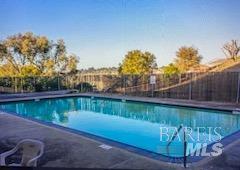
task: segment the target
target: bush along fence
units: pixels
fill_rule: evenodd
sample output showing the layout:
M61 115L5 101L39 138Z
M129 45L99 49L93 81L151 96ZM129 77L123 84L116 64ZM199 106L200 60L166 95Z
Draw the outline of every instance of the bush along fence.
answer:
M80 92L94 92L115 94L137 96L141 96L165 98L186 99L192 100L213 101L229 102L240 103L240 72L210 72L208 73L190 73L175 75L156 74L154 75L104 75L80 74L64 76L48 77L4 77L0 78L0 93L17 93L36 92L57 90L76 89Z
M69 76L63 77L65 76L59 76L55 77L4 77L0 78L0 93L23 93L34 92L53 91L71 89L79 89L79 92L89 92L93 91L92 87L93 86L86 82L81 82L77 84L76 83L75 77Z

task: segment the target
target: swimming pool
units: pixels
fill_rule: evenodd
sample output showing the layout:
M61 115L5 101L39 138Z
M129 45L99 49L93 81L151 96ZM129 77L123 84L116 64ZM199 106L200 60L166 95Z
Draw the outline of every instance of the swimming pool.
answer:
M238 115L229 114L229 112L213 110L180 107L140 102L126 101L110 99L83 97L70 97L68 98L44 99L37 101L23 101L0 104L0 109L8 112L12 112L23 117L37 119L44 122L48 122L76 130L108 139L144 150L163 155L173 157L183 157L183 140L174 140L168 149L167 148L168 141L166 136L160 137L160 129L164 127L169 129L168 133L173 134L174 130L182 124L184 126L190 127L194 130L192 134L196 137L196 127L221 127L220 135L224 137L233 133L240 129L240 116ZM212 133L213 140L219 136L212 132L200 132L200 140L205 143L209 144L213 141L202 141L205 134ZM180 137L182 137L182 131L180 131Z

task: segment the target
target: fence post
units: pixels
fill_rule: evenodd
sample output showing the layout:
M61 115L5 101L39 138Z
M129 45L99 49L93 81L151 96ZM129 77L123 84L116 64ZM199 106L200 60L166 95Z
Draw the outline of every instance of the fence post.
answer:
M193 99L192 98L192 73L190 73L190 77L189 90L189 100Z
M240 101L240 72L238 72L238 81L237 94L237 98L236 102L239 103Z
M21 93L23 93L23 78L21 76Z
M60 90L60 78L58 73L58 90Z
M124 81L124 97L126 94L126 77L127 76L123 75Z
M3 84L1 86L1 92L5 92L4 87L4 83ZM4 82L4 80L3 80L2 76L0 79Z
M152 84L152 97L154 97L154 84Z
M34 78L34 92L36 92L36 76L32 77Z
M14 79L15 78L11 77L11 91L13 94L15 90L14 85Z
M14 77L14 92L17 93L17 79L18 78Z

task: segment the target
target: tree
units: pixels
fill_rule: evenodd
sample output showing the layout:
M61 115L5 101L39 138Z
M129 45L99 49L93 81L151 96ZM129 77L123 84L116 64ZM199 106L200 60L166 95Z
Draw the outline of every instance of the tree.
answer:
M76 73L77 69L77 66L78 60L76 55L72 54L71 56L70 54L68 61L67 60L66 72L71 73Z
M31 67L37 67L34 69L40 69L38 70L43 71L44 66L43 68L42 62L47 59L48 55L48 53L50 50L50 43L46 37L40 36L36 36L31 33L27 33L23 34L17 34L9 37L5 40L3 42L3 46L5 46L6 52L4 52L8 55L4 55L2 59L12 64L14 68L15 68L19 75L22 75L22 67L26 68L28 64Z
M63 40L59 40L55 43L44 36L37 36L30 32L22 34L21 33L8 37L4 40L0 42L0 55L1 65L0 63L1 68L8 66L11 66L13 69L14 74L8 74L8 76L12 76L12 75L16 76L39 75L53 75L59 72L67 73L73 71L71 70L76 70L78 59L75 55L67 55L66 48Z
M176 53L177 58L175 60L175 65L181 73L183 73L193 68L195 68L199 67L202 57L199 55L198 50L193 47L189 47L183 46L185 47L181 47Z
M238 40L232 40L231 42L224 44L223 49L222 47L223 52L226 56L228 58L235 60L237 60L239 52L240 52L240 46L237 41Z
M149 52L142 52L139 50L132 50L134 51L130 51L126 54L124 59L122 63L119 67L119 72L122 74L135 74L135 75L151 73L152 69L157 67L156 60L155 56Z
M163 67L163 71L165 75L170 76L176 74L180 73L179 72L179 69L172 63L171 63L168 65Z
M17 75L16 69L11 65L13 64L6 63L8 64L4 64L0 65L0 77L5 77L13 75Z
M10 51L12 51L15 49L10 49L8 50L6 42L1 42L0 45L0 50L1 72L2 75L8 75L7 70L10 69L10 70L9 74L10 73L13 75L18 75L16 74L20 73L20 65L18 65L18 62L25 60L21 58L18 61L14 59L15 58L11 55Z

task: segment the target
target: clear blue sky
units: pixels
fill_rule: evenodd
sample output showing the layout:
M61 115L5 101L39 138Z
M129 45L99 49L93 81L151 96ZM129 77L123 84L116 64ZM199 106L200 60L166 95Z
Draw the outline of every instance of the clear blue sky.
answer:
M220 48L226 42L232 39L236 39L240 40L240 0L0 0L0 39L4 39L9 35L17 33L30 31L36 34L48 36L51 40L56 40L61 38L65 40L68 51L77 54L80 58L79 68L113 66L117 66L122 60L127 51L135 49L148 50L156 55L158 65L161 66L170 63L173 59L178 48L184 45L197 47L204 58L205 63L214 59L224 57Z

